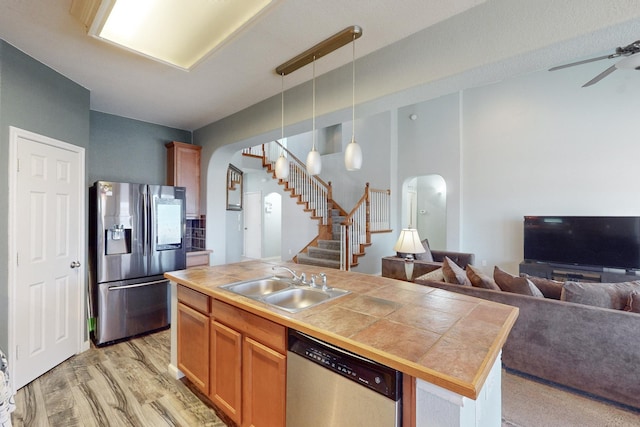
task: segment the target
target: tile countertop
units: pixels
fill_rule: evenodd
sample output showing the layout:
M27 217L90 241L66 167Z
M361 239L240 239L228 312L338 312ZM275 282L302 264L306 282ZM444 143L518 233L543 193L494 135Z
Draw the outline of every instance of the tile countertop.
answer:
M269 263L258 260L210 267L206 266L165 273L165 277L175 282L288 327L295 329L466 397L476 399L518 315L518 308L412 283L354 272L348 272L290 263ZM309 275L325 272L330 286L351 291L348 295L292 314L261 302L218 288L223 285L238 281L272 276L274 265L282 265ZM288 277L290 273L279 269L277 276Z

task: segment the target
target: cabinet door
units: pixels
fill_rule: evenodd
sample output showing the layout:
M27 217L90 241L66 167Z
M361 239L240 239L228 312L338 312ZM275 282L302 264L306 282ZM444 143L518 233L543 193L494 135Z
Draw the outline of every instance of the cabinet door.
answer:
M182 303L178 303L177 324L178 330L177 334L178 340L178 367L192 383L205 393L209 393L209 317L189 307Z
M243 419L242 426L269 427L284 427L286 420L285 410L286 388L286 356L265 346L245 336L243 344Z
M177 151L177 176L179 181L179 185L186 187L187 196L186 203L186 215L192 217L196 217L199 215L200 177L200 150L186 149L182 148Z
M211 384L209 398L235 422L239 425L241 421L242 398L242 335L238 332L211 319Z
M168 149L167 176L167 185L181 186L186 188L186 216L189 218L194 218L199 216L200 204L199 200L200 194L200 153L201 147L199 146L174 141L166 145Z

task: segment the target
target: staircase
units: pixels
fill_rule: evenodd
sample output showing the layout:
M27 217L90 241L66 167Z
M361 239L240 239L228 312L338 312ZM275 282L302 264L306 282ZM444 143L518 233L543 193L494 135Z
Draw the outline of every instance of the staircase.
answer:
M358 258L365 255L365 247L371 245L371 233L382 232L390 232L389 226L390 222L389 190L371 190L367 182L363 196L350 213L346 213L332 198L331 183L326 184L320 178L308 174L305 165L278 142L269 143L243 150L243 155L262 159L262 165L292 197L297 199L297 203L303 206L304 211L311 213L312 219L318 220L319 231L318 236L305 246L293 259L296 263L346 270L358 264ZM285 179L278 179L275 174L275 162L281 151L286 151L289 159L289 177Z
M306 250L297 254L296 258L296 262L300 264L311 265L339 269L341 268L341 225L345 218L338 209L330 209L331 213L330 217L331 239L319 239L315 240L315 246L307 246Z

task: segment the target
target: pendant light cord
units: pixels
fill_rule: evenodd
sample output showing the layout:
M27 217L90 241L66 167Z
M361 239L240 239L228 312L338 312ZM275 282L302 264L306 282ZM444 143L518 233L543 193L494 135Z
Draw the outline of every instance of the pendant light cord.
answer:
M281 76L281 128L281 142L280 140L281 148L284 140L284 73L282 73Z
M313 58L313 69L312 92L312 146L312 151L315 151L315 142L316 138L315 131L315 122L316 110L315 112L316 103L315 96L316 98L315 81L315 55Z
M355 42L356 38L355 33L353 37L352 48L353 55L352 66L352 141L355 141Z

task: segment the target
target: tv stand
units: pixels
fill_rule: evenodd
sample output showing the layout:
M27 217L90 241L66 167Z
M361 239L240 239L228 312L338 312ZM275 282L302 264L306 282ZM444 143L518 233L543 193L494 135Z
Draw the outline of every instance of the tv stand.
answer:
M520 274L525 274L559 281L598 282L606 283L623 282L636 280L640 280L639 272L588 266L570 265L557 264L529 261L522 261L519 266L519 270Z

